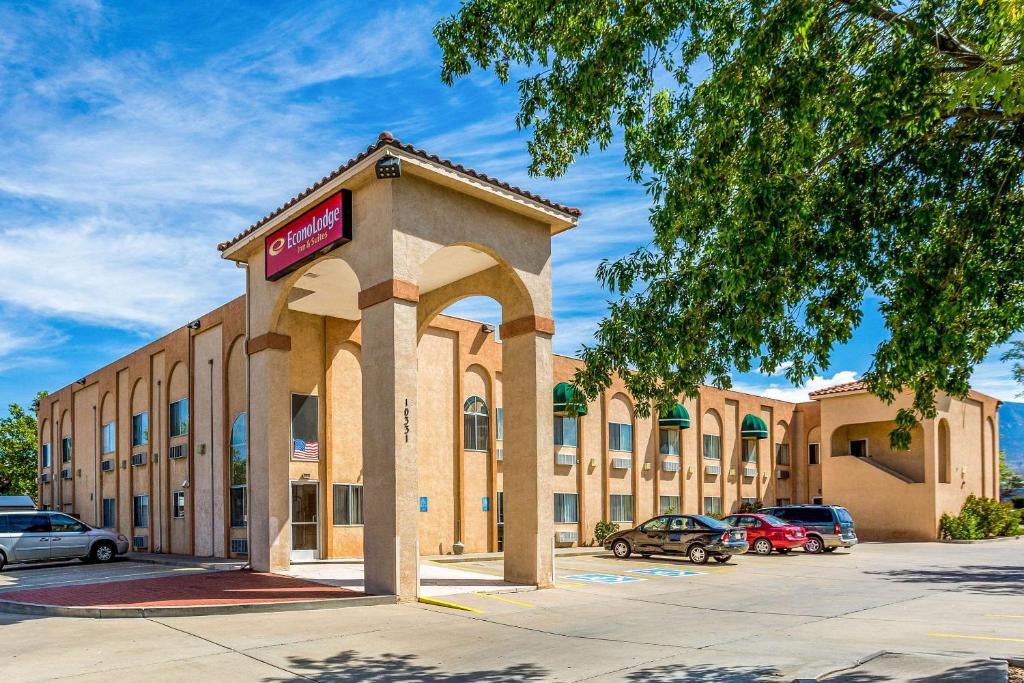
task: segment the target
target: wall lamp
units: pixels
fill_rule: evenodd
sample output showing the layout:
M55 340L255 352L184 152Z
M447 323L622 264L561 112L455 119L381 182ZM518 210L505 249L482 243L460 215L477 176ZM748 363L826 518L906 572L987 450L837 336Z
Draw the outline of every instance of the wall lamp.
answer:
M187 323L187 327L192 330L196 330L200 329L201 325L201 319L196 319Z
M401 177L401 162L399 158L389 155L385 155L378 160L375 165L375 171L377 179L391 179Z
M494 326L490 324L484 323L486 324L482 324L482 331L486 334L490 334L494 332L495 330Z

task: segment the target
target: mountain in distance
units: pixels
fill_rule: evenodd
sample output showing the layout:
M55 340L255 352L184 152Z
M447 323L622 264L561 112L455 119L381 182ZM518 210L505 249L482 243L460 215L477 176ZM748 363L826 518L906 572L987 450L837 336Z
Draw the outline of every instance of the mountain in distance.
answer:
M999 445L1001 450L1005 451L1008 464L1017 471L1024 474L1024 403L1018 402L1004 402L999 411Z

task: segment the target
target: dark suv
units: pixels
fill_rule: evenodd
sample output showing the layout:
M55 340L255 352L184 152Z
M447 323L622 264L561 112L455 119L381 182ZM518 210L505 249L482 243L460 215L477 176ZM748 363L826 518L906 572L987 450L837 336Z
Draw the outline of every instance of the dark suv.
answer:
M837 548L850 548L857 544L858 540L856 535L854 522L849 512L843 507L831 505L788 505L760 509L759 512L773 515L793 524L805 527L807 540L803 550L810 553L833 552Z

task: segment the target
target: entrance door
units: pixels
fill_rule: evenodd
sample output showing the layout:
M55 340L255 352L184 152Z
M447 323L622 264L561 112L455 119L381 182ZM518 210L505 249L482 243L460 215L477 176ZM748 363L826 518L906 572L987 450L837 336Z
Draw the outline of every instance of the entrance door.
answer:
M290 558L294 561L318 559L319 539L319 531L318 514L319 506L318 495L319 491L318 482L297 481L291 483L291 520L292 542Z

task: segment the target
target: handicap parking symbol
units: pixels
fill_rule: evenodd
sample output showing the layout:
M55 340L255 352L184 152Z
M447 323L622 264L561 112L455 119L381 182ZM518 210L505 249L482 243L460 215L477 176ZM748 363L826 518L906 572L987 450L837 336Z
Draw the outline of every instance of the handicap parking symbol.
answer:
M684 570L661 568L646 568L644 569L629 570L633 573L665 577L672 577L689 576L702 574L702 572L688 570Z
M581 574L563 577L568 580L605 584L618 584L645 580L637 577L624 576L612 574L594 573Z

